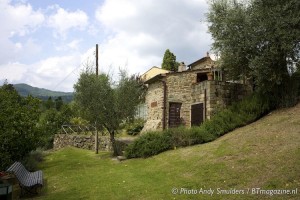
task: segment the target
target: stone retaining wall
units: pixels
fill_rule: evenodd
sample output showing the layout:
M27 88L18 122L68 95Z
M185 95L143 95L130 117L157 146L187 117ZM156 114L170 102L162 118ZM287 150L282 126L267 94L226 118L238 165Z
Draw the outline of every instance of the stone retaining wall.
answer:
M95 136L93 135L87 136L89 135L81 135L61 134L56 134L54 138L53 147L55 150L66 147L67 146L71 146L84 149L93 150L95 149ZM99 147L99 151L111 151L112 149L110 139L108 136L99 136L98 141Z

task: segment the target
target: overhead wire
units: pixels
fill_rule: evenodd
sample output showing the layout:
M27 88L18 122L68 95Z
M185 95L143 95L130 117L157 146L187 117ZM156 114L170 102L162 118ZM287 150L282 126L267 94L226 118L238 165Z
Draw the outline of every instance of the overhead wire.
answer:
M59 82L55 85L54 90L59 86L70 76L79 69L83 66L84 66L84 64L86 61L87 63L90 58L90 56L89 56L85 58L85 60L80 63L79 66L78 66L74 69L68 74Z

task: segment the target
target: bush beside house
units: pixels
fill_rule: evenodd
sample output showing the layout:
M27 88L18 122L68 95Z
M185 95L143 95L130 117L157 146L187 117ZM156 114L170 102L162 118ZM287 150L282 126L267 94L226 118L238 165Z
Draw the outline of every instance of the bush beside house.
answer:
M206 121L200 126L196 126L189 128L182 127L165 130L161 132L150 132L146 133L136 140L126 148L126 152L125 154L128 158L149 157L170 149L204 143L212 141L221 136L237 128L248 124L256 120L264 115L272 109L272 107L269 99L257 94L254 94L241 101L234 104L227 108L222 110L213 116L210 120Z

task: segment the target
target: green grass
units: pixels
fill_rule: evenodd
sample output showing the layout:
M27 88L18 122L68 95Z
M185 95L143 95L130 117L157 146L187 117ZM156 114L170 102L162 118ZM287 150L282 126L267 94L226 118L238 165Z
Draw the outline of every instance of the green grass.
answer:
M227 134L211 143L168 151L156 156L146 159L133 159L120 162L112 160L109 153L103 152L97 155L91 151L73 148L67 148L50 153L39 167L44 171L45 185L42 191L35 199L132 199L233 199L300 199L300 104L293 108L276 111L256 122ZM276 189L298 189L298 195L276 195L272 196L266 195L216 195L216 188L228 189L242 189L246 192L248 188ZM178 188L199 189L214 189L215 193L211 196L207 194L188 195L180 194L175 195L170 192L174 187Z

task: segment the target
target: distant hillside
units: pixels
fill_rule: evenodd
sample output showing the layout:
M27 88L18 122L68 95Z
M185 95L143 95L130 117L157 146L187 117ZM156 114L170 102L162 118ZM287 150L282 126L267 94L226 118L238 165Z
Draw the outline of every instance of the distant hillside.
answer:
M54 98L58 97L62 97L63 101L68 102L72 101L73 97L73 93L69 92L65 92L53 91L41 88L33 87L29 85L25 84L13 84L14 87L18 92L21 96L26 96L31 95L35 97L37 97L43 100L47 100L50 97Z

